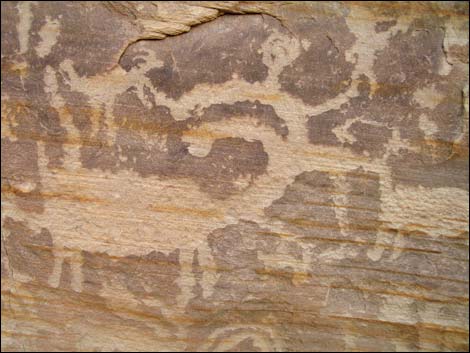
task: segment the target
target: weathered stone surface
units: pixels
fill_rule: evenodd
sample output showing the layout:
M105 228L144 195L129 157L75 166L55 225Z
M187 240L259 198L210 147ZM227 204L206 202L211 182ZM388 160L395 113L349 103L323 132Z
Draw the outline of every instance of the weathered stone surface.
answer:
M2 233L1 242L2 314L2 351L37 350L74 351L469 351L469 199L468 2L2 2L1 72L2 128L1 137Z

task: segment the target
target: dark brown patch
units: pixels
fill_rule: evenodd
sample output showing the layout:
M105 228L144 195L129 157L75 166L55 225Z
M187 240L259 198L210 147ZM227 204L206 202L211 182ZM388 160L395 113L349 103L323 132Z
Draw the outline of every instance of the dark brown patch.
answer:
M38 112L39 118L39 125L41 126L40 133L45 143L45 154L49 161L48 164L48 168L55 168L59 167L63 164L63 160L65 153L62 146L66 139L67 132L65 128L61 126L61 125L58 113L55 108L49 107L45 107Z
M20 47L19 39L17 29L17 25L19 22L19 18L17 6L18 2L9 1L5 2L1 2L1 75L2 98L5 93L14 94L22 90L21 74L24 70L21 66L16 64Z
M346 209L346 218L345 231L351 239L359 239L373 245L377 238L377 233L382 224L380 220L381 206L380 177L377 173L366 171L362 168L358 168L345 174L345 180L347 191L346 199L344 205L338 205ZM364 251L363 256L367 256Z
M260 141L247 141L241 138L221 138L215 140L208 155L200 158L189 154L188 145L181 139L184 134L206 123L247 116L261 124L271 127L279 136L284 137L289 133L284 120L279 117L271 106L262 104L258 101L252 102L248 101L236 102L232 104L216 104L204 109L198 114L195 110L186 120L178 121L172 117L167 107L156 104L153 95L144 87L145 97L152 106L149 110L137 96L136 87L132 87L116 97L113 113L115 124L118 128L114 143L107 145L100 143L104 138L106 122L102 114L98 132L89 131L89 118L86 113L79 126L83 127L81 134L84 144L81 148L81 162L85 168L97 168L114 172L120 169L132 170L144 177L155 175L166 178L190 178L200 185L202 191L206 192L217 198L225 198L240 191L235 183L239 177L247 177L252 180L266 172L268 157Z
M353 152L361 154L365 151L369 152L371 157L381 157L386 151L385 144L392 136L392 131L388 128L384 126L378 126L357 121L352 124L348 130L357 140L352 143L345 143L345 146L350 146Z
M19 21L18 11L16 7L17 3L12 1L7 1L5 2L1 2L1 34L2 64L2 77L3 79L4 58L13 57L19 50L19 43L17 29L16 25ZM2 88L4 86L2 81Z
M421 152L401 151L400 155L390 157L390 162L394 167L393 175L397 177L395 181L436 187L449 186L468 188L468 175L465 171L465 151L462 157L453 156L454 143L463 131L464 122L462 92L465 74L455 66L449 75L444 77L439 75L440 64L446 60L442 47L444 38L443 30L429 23L416 21L406 33L398 32L390 41L390 45L377 55L374 70L379 82L379 87L376 93L378 104L373 106L377 117L382 110L382 120L399 128L401 138L409 141L418 148ZM416 90L433 84L435 89L444 96L442 100L433 110L417 106L413 99L413 94ZM426 139L418 124L420 114L425 115L438 126L438 130L430 139Z
M13 142L7 137L1 139L1 180L2 196L9 197L14 196L14 200L19 207L24 210L39 213L43 212L44 206L44 201L40 194L41 188L40 178L38 164L38 157L37 144L34 140L24 139Z
M65 258L62 264L61 269L61 273L59 283L59 288L70 290L72 290L72 270L70 262L70 258Z
M38 57L34 48L34 34L40 29L35 27L38 21L42 23L39 17L34 17L31 30L28 37L28 48L26 52L21 54L17 52L2 56L2 99L8 95L8 99L5 103L7 114L6 119L14 136L20 139L26 139L35 141L40 140L45 141L45 152L49 161L48 168L56 168L62 165L64 154L62 145L66 138L66 130L61 126L57 111L47 103L50 97L45 93L43 79L45 67L51 63ZM2 26L2 52L4 43L8 48L11 42L18 42L18 33L14 31L4 31ZM13 119L17 120L15 124L10 124ZM36 7L31 4L32 9Z
M108 146L105 142L109 124L104 117L104 109L91 107L88 96L72 91L67 83L67 74L58 69L64 59L72 59L74 68L80 76L90 76L105 72L112 65L112 59L133 32L126 21L98 4L52 4L32 5L33 19L28 50L20 59L26 61L27 71L19 73L14 69L10 70L12 82L9 86L17 100L11 102L17 123L11 127L14 137L44 141L49 168L61 167L65 153L62 146L68 139L67 131L61 124L57 111L46 103L52 98L44 91L43 74L47 64L55 69L60 93L67 103L66 114L71 114L75 127L79 130L81 142L80 153L83 167L97 168L114 172L122 168L134 170L143 176L156 175L164 177L186 177L195 179L204 191L211 193L216 197L224 198L237 191L234 183L237 177L250 175L253 179L263 173L267 165L267 156L260 143L230 139L217 141L206 159L197 158L189 154L186 143L182 142L182 133L203 123L231 118L242 115L257 119L259 123L271 126L279 136L285 137L288 131L284 121L278 117L271 106L249 101L215 105L205 109L201 116L188 117L187 121L176 121L171 117L168 108L156 104L153 96L148 88L144 87L144 95L153 107L148 110L131 89L116 98L114 109L115 122L119 127L114 144ZM267 74L267 68L262 62L261 45L274 28L285 31L276 19L258 15L248 16L227 16L197 28L187 34L157 42L142 41L129 49L122 58L121 64L129 70L125 63L134 54L139 52L139 45L156 52L157 57L165 62L162 72L152 70L148 74L168 95L177 98L200 82L221 83L231 79L234 73L249 82L263 81ZM61 30L58 40L46 58L39 58L34 49L41 39L38 32L46 22L46 17L60 22ZM77 42L76 30L79 26L87 28L87 33L79 39L87 43L86 49ZM165 146L156 146L149 143L153 138L166 139ZM99 131L91 131L91 118L99 120ZM13 58L5 58L6 68L14 64ZM223 152L233 153L233 159L224 159ZM213 167L223 165L228 168L220 173ZM96 33L112 33L105 38ZM241 148L239 156L235 155L237 147ZM176 80L165 77L169 72ZM12 33L12 41L17 38L17 33ZM205 169L196 172L194 168ZM22 107L19 111L14 104Z
M168 305L172 305L176 303L176 296L181 292L176 282L179 276L181 268L179 261L179 250L176 250L167 255L161 252L152 251L145 255L141 256L131 255L123 257L117 257L111 256L106 253L98 253L82 251L83 261L82 269L84 277L84 291L88 293L99 293L100 289L105 285L111 285L110 279L114 283L128 290L137 298L141 299L158 298Z
M375 32L378 33L385 32L389 30L390 28L394 27L397 23L397 21L395 20L391 20L389 21L385 21L377 22L375 26Z
M24 140L12 141L7 137L1 139L1 165L2 181L8 182L13 180L20 183L29 181L34 183L38 183L40 179L38 166L37 143L30 140Z
M255 120L260 124L270 127L281 137L286 137L288 134L288 128L284 120L277 115L274 109L271 105L260 103L257 99L253 102L248 100L244 101L239 101L232 104L228 104L224 103L211 105L207 108L203 109L201 114L187 120L187 125L192 128L200 125L203 123L207 123L230 119L238 117L248 117Z
M365 250L374 245L376 238L377 232L381 224L379 220L381 209L379 176L375 173L364 171L361 167L345 174L337 183L344 183L343 188L346 192L345 197L340 197L342 204L336 204L333 195L344 195L344 191L337 186L329 173L316 171L305 172L297 176L292 184L286 188L283 196L272 203L264 212L268 216L283 221L293 235L301 236L304 242L315 244L314 253L319 255L337 249L342 246L351 246ZM335 209L343 210L346 216L340 225Z
M261 142L256 140L251 142L241 138L225 138L214 141L208 156L202 158L194 157L189 157L186 161L182 163L178 171L179 175L195 179L200 185L202 191L209 193L214 197L222 199L240 191L236 185L236 180L240 177L249 177L252 182L257 177L265 173L268 163L268 155L265 151Z
M372 7L370 3L364 2L360 2L354 3L354 6L364 7L373 14L374 17L387 17L397 19L405 14L409 16L416 17L427 18L432 21L439 21L445 16L454 16L459 17L467 15L468 17L468 3L462 1L452 2L426 2L412 1L408 2L402 1L383 1L381 2L375 2Z
M466 45L452 45L450 46L448 55L453 58L463 63L469 63L469 46L468 44Z
M49 168L61 168L65 155L63 144L67 139L67 131L61 125L57 110L49 105L50 97L44 90L44 74L46 67L50 66L57 71L64 59L73 60L73 66L80 76L91 76L105 71L114 65L120 51L128 39L137 33L131 24L106 9L101 3L50 3L31 4L32 19L31 28L28 34L28 45L26 53L18 54L19 42L16 28L19 18L15 7L16 3L7 4L2 4L2 98L8 93L10 108L16 116L17 124L12 130L13 134L20 139L42 140L45 144L45 151ZM38 32L46 23L47 19L60 21L60 32L56 43L46 57L42 58L37 55L35 48L42 40ZM4 13L9 15L4 22Z
M8 254L9 265L13 272L17 271L20 273L30 276L33 280L46 284L52 272L54 264L54 259L52 249L53 245L51 233L45 227L39 233L35 234L25 223L6 217L3 222L3 228L9 233L5 241L5 250Z
M1 268L1 279L6 278L10 276L10 274L7 267L8 256L5 249L6 249L4 243L4 238L2 234L0 245L1 245L1 258L0 262Z
M15 287L15 295L5 296L2 292L2 301L7 301L12 309L7 312L10 316L7 321L10 325L21 325L22 329L32 330L30 334L16 338L14 348L18 349L17 342L26 350L37 351L52 351L84 350L97 351L104 350L115 351L122 350L122 346L138 348L143 351L148 346L148 342L157 342L161 345L166 345L162 339L162 331L170 332L164 338L176 341L177 328L165 322L164 318L149 307L134 307L124 298L119 298L120 304L113 303L108 299L93 294L76 292L62 288L54 288L50 286L16 282ZM37 327L38 320L50 323L55 326ZM2 310L2 318L7 313ZM101 339L104 335L108 339ZM135 339L142 336L142 340Z
M108 170L115 171L118 161L118 159L115 145L110 145L104 142L107 138L108 130L108 126L103 111L99 111L99 122L98 131L93 133L89 129L81 133L82 139L82 145L80 148L80 159L83 167L88 169L99 168L102 170ZM89 113L84 113L87 119ZM86 124L88 120L84 120Z
M397 129L401 138L421 152L400 151L400 157L393 152L389 162L397 169L392 172L396 182L403 182L418 185L429 185L435 176L435 186L455 186L468 188L468 173L458 170L465 166L465 158L468 154L468 144L462 147L455 141L463 134L464 124L464 114L462 92L466 75L460 68L454 66L449 76L441 76L439 72L440 66L446 59L443 50L444 31L435 23L424 20L416 20L406 32L399 31L390 40L389 46L379 52L373 68L377 78L377 87L372 94L368 77L361 75L359 85L359 95L351 99L339 108L309 118L307 124L310 142L316 144L348 147L354 152L361 154L365 152L372 158L380 158L386 153L386 144L392 136L392 128ZM445 97L432 109L419 106L414 97L416 90L432 87ZM349 119L361 118L350 126L348 132L352 134L356 141L342 144L334 134L332 129L346 125ZM420 115L425 115L438 126L438 131L429 138L425 136L419 125ZM445 177L446 171L450 171L449 178ZM452 169L444 171L444 167Z
M298 233L307 236L335 236L338 232L339 226L334 209L334 202L332 196L334 192L334 184L327 172L323 172L314 171L310 172L305 172L297 176L292 184L287 187L282 197L274 201L265 211L266 215L283 221L293 230L294 234Z
M240 221L239 223L215 230L208 236L208 241L219 277L211 294L206 297L199 295L194 297L187 306L187 313L194 323L189 328L188 351L198 350L201 343L207 343L207 339L213 335L214 339L209 347L210 352L220 350L223 344L231 337L238 339L236 335L242 335L243 339L233 342L233 348L248 346L251 337L254 341L254 348L261 349L256 342L260 336L267 345L273 345L273 335L286 343L291 347L296 348L294 336L299 332L294 324L305 318L299 310L299 318L291 313L301 306L307 312L324 298L326 290L311 287L306 273L307 285L294 289L293 280L296 272L290 265L279 267L273 262L264 263L261 259L261 255L274 255L281 252L292 260L302 258L300 247L294 242L267 235L269 230L249 221ZM270 328L267 332L263 328L267 323ZM249 330L239 327L244 325L249 325Z
M312 105L318 105L330 99L347 90L351 83L351 76L354 64L346 61L345 51L353 45L355 37L350 31L345 22L344 18L332 17L323 17L315 19L299 18L290 22L290 27L299 40L306 40L310 42L310 47L306 50L302 48L300 56L291 64L284 68L279 77L281 89L301 99L305 103Z
M196 283L192 289L193 297L195 299L201 299L203 295L203 288L201 282L202 284L203 274L204 272L199 262L199 253L197 249L196 248L193 252L193 259L191 272L192 272Z
M371 158L377 158L382 157L386 150L385 145L392 136L392 131L386 126L378 125L374 120L372 105L377 103L369 97L371 89L368 77L362 74L359 78L358 89L359 93L357 97L352 98L338 109L333 109L317 115L309 117L307 124L307 128L309 132L309 139L311 143L329 146L341 146L349 148L354 152L360 154L367 152ZM349 119L360 118L366 120L372 120L372 123L356 121L349 126L348 133L352 134L357 141L351 142L341 142L332 130L338 127L344 126Z
M446 81L439 74L440 65L445 59L442 47L444 32L437 25L424 22L417 21L405 32L400 31L390 39L390 45L378 53L373 68L377 78L378 87L374 95L370 113L370 119L398 127L402 139L410 140L415 143L423 138L423 134L418 125L419 116L422 112L414 101L413 95L416 90L437 82ZM445 93L454 96L452 92ZM450 101L455 97L449 97Z
M72 116L72 121L74 126L79 132L81 137L84 139L88 138L91 132L92 123L91 116L95 111L93 107L89 103L90 97L83 93L71 90L70 85L66 82L67 74L63 72L57 72L55 76L57 80L59 93L66 103L66 112Z
M67 138L67 131L61 124L57 110L41 100L48 98L35 82L36 78L24 77L24 90L20 96L15 96L5 102L5 117L2 116L9 128L13 136L21 140L26 140L31 142L42 141L45 143L45 153L48 160L48 167L53 168L61 166L65 155L62 146ZM20 98L23 94L27 96L29 91L31 96ZM34 86L35 93L30 91Z
M389 39L389 45L378 53L373 67L379 85L376 93L379 97L391 101L396 100L407 101L411 100L408 96L412 94L416 88L425 86L426 84L435 80L438 73L443 56L442 45L445 33L434 25L420 22L414 22L406 32L400 31Z
M404 184L416 186L421 185L429 188L444 187L452 187L459 188L469 191L469 162L468 153L465 155L454 154L447 160L441 162L435 163L429 161L423 160L422 154L410 151L402 150L399 156L390 157L389 163L393 167L392 174L393 179L396 184Z
M146 74L156 89L163 92L170 98L178 99L185 93L190 91L199 83L220 84L230 80L234 74L251 83L260 82L266 79L268 72L268 68L262 61L261 44L267 39L273 27L282 31L280 24L272 18L259 15L246 15L242 16L226 15L215 20L192 29L188 33L158 41L140 41L129 48L120 60L121 66L127 71L142 62L145 51L154 52L158 60L163 61L163 67L150 69Z
M32 7L34 16L30 46L33 47L41 40L37 33L45 23L46 17L60 21L60 32L56 43L49 54L43 59L36 58L57 69L61 62L66 59L72 60L74 69L81 76L92 76L103 73L115 65L121 51L127 43L138 35L137 29L130 21L107 9L104 3L83 2L67 3L47 2Z
M341 146L342 143L337 137L333 130L338 127L343 125L346 120L345 116L338 109L334 109L325 112L316 116L310 116L307 123L308 135L309 141L314 144L318 144L326 146Z
M314 281L307 281L299 287L292 289L291 293L306 287L312 292L320 287L330 288L327 302L316 313L314 303L303 305L300 313L296 315L298 325L293 328L287 320L282 337L290 336L294 331L299 338L307 331L318 338L317 333L302 327L301 322L302 315L310 311L315 318L310 317L310 323L315 322L325 332L332 328L343 335L354 334L361 349L377 345L386 333L387 337L403 337L399 332L408 332L402 343L411 347L426 329L400 326L376 328L380 323L385 294L397 293L415 298L414 306L424 305L425 297L447 298L465 295L467 283L458 266L464 266L464 274L469 266L456 258L469 258L464 253L468 249L441 242L431 245L427 239L408 237L395 249L393 243L381 242L377 237L379 231L390 232L381 220L380 181L378 174L359 168L348 172L338 181L343 188L337 189L332 182L332 174L321 172L304 172L297 177L293 184L287 187L283 196L266 209L266 215L285 221L286 236L302 242L312 255L310 273ZM369 260L368 251L376 246L383 248L383 256L376 261ZM341 228L335 218L335 209L343 209L346 218L341 219ZM346 312L355 319L346 322L342 321ZM441 251L453 255L456 259L441 256ZM338 195L342 203L333 202L333 195ZM398 259L392 256L395 251L402 251ZM436 337L442 339L443 335L440 331L435 331ZM295 347L295 342L289 341L287 347ZM459 320L465 321L465 314L460 314ZM424 309L417 308L416 315Z

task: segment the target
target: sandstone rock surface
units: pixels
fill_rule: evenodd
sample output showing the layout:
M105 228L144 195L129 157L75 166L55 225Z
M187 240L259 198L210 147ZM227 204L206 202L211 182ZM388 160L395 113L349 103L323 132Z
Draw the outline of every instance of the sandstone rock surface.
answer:
M469 110L468 83L469 3L465 2L52 2L1 2L1 178L2 186L1 289L2 351L469 351Z

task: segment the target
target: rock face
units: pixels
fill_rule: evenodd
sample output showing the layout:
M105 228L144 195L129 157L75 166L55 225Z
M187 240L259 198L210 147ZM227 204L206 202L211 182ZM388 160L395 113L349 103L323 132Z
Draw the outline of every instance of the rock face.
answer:
M468 2L343 2L21 2L1 3L1 98L2 102L1 163L2 198L1 277L2 351L37 350L76 351L469 351L469 197Z

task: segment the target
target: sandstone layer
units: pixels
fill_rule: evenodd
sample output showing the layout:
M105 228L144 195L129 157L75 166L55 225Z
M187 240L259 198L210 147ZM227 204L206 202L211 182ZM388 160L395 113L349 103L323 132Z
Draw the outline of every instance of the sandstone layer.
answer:
M1 2L1 227L1 291L1 351L469 351L469 56L469 2L21 2Z

